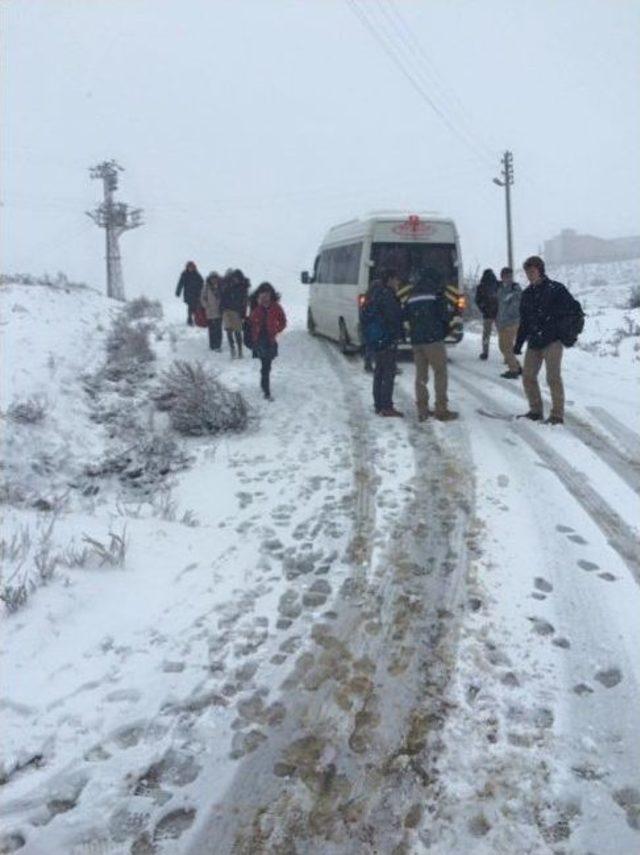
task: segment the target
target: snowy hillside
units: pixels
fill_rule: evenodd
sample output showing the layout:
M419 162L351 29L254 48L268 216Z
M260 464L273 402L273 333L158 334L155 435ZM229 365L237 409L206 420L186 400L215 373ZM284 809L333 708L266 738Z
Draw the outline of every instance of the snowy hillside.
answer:
M329 853L631 853L638 848L640 821L640 632L638 368L638 309L623 308L639 266L553 271L583 303L589 318L579 346L564 354L569 417L563 429L510 421L525 405L519 384L502 381L495 342L489 362L478 363L479 338L472 328L450 354L450 398L460 422L417 424L413 410L413 365L403 363L396 398L405 420L374 419L369 380L357 358L344 359L330 343L310 337L303 328L305 290L292 285L283 302L290 318L273 371L274 404L259 397L259 364L208 351L205 331L186 327L182 302L118 305L89 290L13 285L0 288L3 440L2 530L3 660L0 851L39 855L103 852L119 855L290 852ZM246 401L246 424L234 409L229 432L187 436L175 429L166 374L176 360L197 362L222 383L220 411Z

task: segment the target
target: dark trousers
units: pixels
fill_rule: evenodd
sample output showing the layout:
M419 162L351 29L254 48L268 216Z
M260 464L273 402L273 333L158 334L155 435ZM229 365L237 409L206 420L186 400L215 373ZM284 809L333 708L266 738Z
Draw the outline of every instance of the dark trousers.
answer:
M373 391L374 405L376 412L393 409L393 391L396 369L397 348L386 349L375 353L375 365L373 379Z
M375 352L372 346L366 343L363 348L364 364L366 369L372 368L375 356Z
M187 311L187 323L190 327L194 325L194 318L193 318L195 311L196 307L191 305L187 303L186 305Z
M261 357L261 388L265 396L270 396L270 373L273 360L272 357Z
M208 319L209 348L213 350L220 350L222 342L222 318Z
M236 346L238 351L239 355L242 355L242 333L239 331L226 330L227 336L228 341L231 353L234 355Z

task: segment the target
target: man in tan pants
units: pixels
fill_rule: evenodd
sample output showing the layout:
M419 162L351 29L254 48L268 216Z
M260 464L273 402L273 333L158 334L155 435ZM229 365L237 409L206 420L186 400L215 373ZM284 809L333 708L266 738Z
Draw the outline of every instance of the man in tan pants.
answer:
M447 389L447 360L444 340L449 328L447 305L441 285L441 277L436 269L424 268L403 310L404 318L408 321L416 371L415 380L416 402L419 421L424 422L430 414L428 406L429 396L427 385L429 369L433 369L435 393L435 418L441 421L450 421L458 418L458 413L448 410Z
M504 266L501 271L501 281L497 291L497 297L498 307L496 320L499 348L507 366L507 371L502 373L501 377L508 379L516 379L523 373L519 363L514 354L513 350L520 319L520 305L522 290L518 284L514 282L512 269Z
M561 373L561 366L564 347L559 335L560 321L572 308L573 299L564 285L551 280L546 276L544 262L539 256L532 256L525 261L523 266L530 284L523 293L520 306L520 323L513 352L519 354L525 341L527 345L523 370L523 387L529 403L529 411L521 416L534 421L543 420L543 403L537 377L544 362L552 403L551 413L545 422L555 425L564 423L564 391Z

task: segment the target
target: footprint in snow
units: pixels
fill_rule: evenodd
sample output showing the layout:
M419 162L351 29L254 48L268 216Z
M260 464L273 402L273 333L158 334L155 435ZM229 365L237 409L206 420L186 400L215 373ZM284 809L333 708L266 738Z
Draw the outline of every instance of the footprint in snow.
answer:
M622 680L622 672L616 666L608 669L597 672L593 677L606 688L612 688L619 684Z
M582 559L577 561L577 564L579 567L587 572L591 572L600 569L598 564Z
M598 577L602 579L610 582L618 580L617 579L617 577L609 572L603 572L598 574Z
M536 577L534 580L534 587L538 590L547 593L553 592L553 585L542 577Z
M564 525L556 525L556 530L562 533L570 533L574 531L572 528Z
M555 633L555 629L553 625L546 620L536 617L528 617L528 619L532 624L532 630L537 634L541 636L548 636Z
M587 545L588 541L578 534L572 534L567 536L569 540L580 545Z

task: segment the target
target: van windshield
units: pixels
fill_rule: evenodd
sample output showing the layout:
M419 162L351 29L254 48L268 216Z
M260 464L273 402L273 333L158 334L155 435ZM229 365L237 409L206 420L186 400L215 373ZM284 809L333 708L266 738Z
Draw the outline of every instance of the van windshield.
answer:
M458 270L455 244L388 242L377 242L372 245L371 256L370 279L381 278L388 271L393 270L398 274L403 283L414 284L424 267L433 267L440 273L443 283L458 285Z

